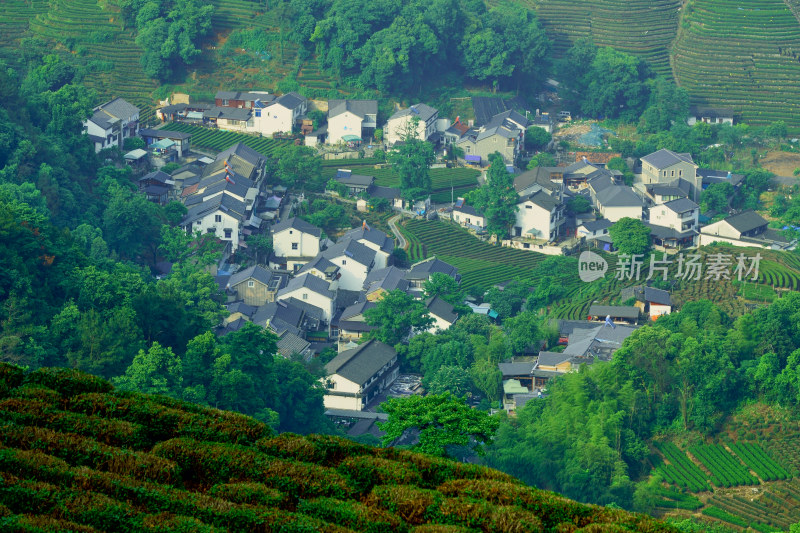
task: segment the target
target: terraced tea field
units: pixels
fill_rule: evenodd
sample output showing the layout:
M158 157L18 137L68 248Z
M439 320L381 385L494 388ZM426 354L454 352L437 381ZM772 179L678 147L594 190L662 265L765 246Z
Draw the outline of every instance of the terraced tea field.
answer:
M669 59L669 47L677 32L681 0L589 0L578 2L567 0L533 0L536 11L548 35L554 42L555 51L560 55L578 38L590 36L597 45L610 46L643 58L660 74L668 77L672 76Z
M288 145L292 142L288 140L267 138L227 131L212 129L180 123L170 123L165 129L192 134L191 144L199 147L209 149L218 152L222 151L239 142L248 146L265 155L270 155L279 147Z
M743 121L752 124L782 120L797 125L800 121L800 22L782 0L692 0L683 16L682 27L673 46L673 63L675 75L680 84L688 89L693 102L699 104L733 107Z

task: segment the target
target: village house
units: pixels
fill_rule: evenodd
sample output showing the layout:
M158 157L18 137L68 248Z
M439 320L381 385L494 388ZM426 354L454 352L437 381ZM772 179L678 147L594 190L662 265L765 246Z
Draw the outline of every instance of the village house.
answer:
M288 298L284 300L277 300L258 307L256 311L251 318L252 322L262 327L268 328L278 336L286 330L300 336L304 336L309 332L313 332L320 329L323 318L323 311L319 308L312 305L304 305L294 298Z
M518 199L516 218L512 231L512 238L517 237L552 242L557 240L566 221L564 214L564 204L558 198L547 193L543 189ZM530 248L530 243L522 242L522 248Z
M455 144L464 151L466 161L473 161L481 165L487 164L490 155L498 152L506 163L514 163L520 147L521 131L503 124L477 130L470 130Z
M616 184L614 179L607 175L601 175L588 181L589 192L595 207L602 216L610 221L615 222L625 217L640 220L642 219L644 201L630 187Z
M433 319L433 324L429 327L427 331L434 334L449 329L458 319L458 315L454 310L453 306L438 296L435 296L425 301L425 305L431 318Z
M148 200L163 206L172 199L173 188L174 182L171 176L159 170L149 173L138 180L139 191L146 195Z
M372 268L381 269L387 267L394 248L394 241L385 233L380 230L370 227L362 220L362 226L347 230L340 240L351 239L375 251L374 264Z
M327 391L323 399L325 408L359 411L366 409L370 402L387 389L395 380L399 374L399 365L397 355L394 348L374 339L372 339L355 348L341 352L325 366L327 377L323 378Z
M725 124L734 125L734 112L733 108L722 107L692 106L689 111L689 115L687 121L688 126L692 126L698 122L704 122L710 124Z
M588 320L590 321L607 323L608 318L614 323L635 325L638 320L639 316L639 309L634 306L616 306L610 305L592 304L588 312Z
M165 139L173 142L174 149L175 149L179 158L183 158L189 151L191 147L191 133L173 131L160 129L141 128L139 134L148 148L154 144Z
M331 290L338 289L338 280L340 276L340 267L336 265L321 255L317 255L299 269L296 274L308 273L318 277L330 283Z
M246 207L245 203L227 194L220 194L196 204L189 208L186 215L180 225L188 233L200 232L205 233L213 233L218 238L231 244L231 251L237 251L242 237L241 230L248 221L251 213Z
M652 321L663 315L670 314L672 307L670 294L668 291L646 286L640 285L622 289L620 296L622 301L626 302L631 299L635 300L634 306L638 308L642 314L648 315Z
M351 291L360 291L369 272L375 265L375 259L377 254L375 250L352 239L344 238L321 253L322 257L339 267L338 288Z
M665 248L678 248L694 246L699 226L699 206L687 198L679 198L650 208L648 225L651 229L651 237L655 245Z
M424 289L424 283L429 280L434 273L440 273L445 274L460 282L460 276L457 269L451 265L440 260L434 256L427 259L414 263L406 273L405 278L409 283L408 291L415 296L420 296Z
M410 285L409 281L405 279L406 271L394 266L384 268L374 269L368 274L363 285L363 291L367 300L373 302L377 302L386 294L394 290L408 291Z
M228 291L234 294L236 299L242 301L248 305L258 307L274 301L278 291L287 285L288 275L274 272L259 265L256 265L230 275L227 286Z
M311 343L299 336L289 331L283 331L278 337L277 346L277 354L287 359L291 359L294 355L298 355L308 362L313 357L313 353L311 349Z
M270 258L270 267L295 271L313 259L320 251L320 245L321 229L297 217L292 217L272 225L270 229L273 241L273 253Z
M336 181L347 187L349 195L354 196L369 190L373 185L374 177L372 176L353 174L351 169L338 169L335 177Z
M387 200L391 209L400 210L404 208L404 202L399 188L379 186L373 184L369 186L366 192L370 199L374 198L378 199L381 198Z
M723 220L700 228L699 242L701 246L719 242L729 243L735 246L752 247L780 250L791 250L796 247L797 241L787 239L779 231L768 227L768 221L754 211L749 210L728 217Z
M666 149L662 149L641 158L642 168L642 179L645 186L653 184L665 184L680 179L687 181L691 187L689 198L695 202L699 201L699 196L702 189L702 178L698 179L696 172L698 167L694 162L690 153L677 153Z
M83 131L87 134L94 145L95 153L107 148L117 147L122 148L125 139L135 137L139 131L139 119L140 109L121 98L116 98L112 100L94 108L92 116L83 122Z
M327 144L337 144L341 142L360 142L364 139L372 137L374 130L377 126L377 112L378 106L376 100L329 100L328 105Z
M295 92L291 92L282 95L269 102L256 101L253 106L252 115L252 126L247 130L270 136L279 133L291 133L298 122L306 113L308 108L308 99Z
M329 323L333 315L334 309L335 293L330 290L329 283L317 277L310 274L303 274L290 280L285 288L281 289L276 296L276 300L286 300L295 299L298 301L315 307L322 311L322 319Z
M398 111L389 118L384 128L384 138L388 145L392 145L399 141L403 140L406 134L410 132L413 133L414 137L422 141L427 141L436 131L436 122L438 118L438 110L432 107L422 103L418 103L409 107L409 108ZM419 120L415 131L412 131L412 125L415 118Z
M480 213L473 207L465 203L463 198L459 198L453 208L452 215L453 221L465 227L473 227L478 229L482 229L486 227L486 221L484 215Z
M344 350L347 345L351 342L357 342L367 333L377 328L368 324L364 313L370 309L374 308L376 304L372 301L362 300L347 307L338 314L331 323L331 330L333 335L334 330L338 336L339 346L340 351Z
M215 106L222 107L253 109L258 101L266 103L273 101L276 96L266 91L218 91L215 96Z

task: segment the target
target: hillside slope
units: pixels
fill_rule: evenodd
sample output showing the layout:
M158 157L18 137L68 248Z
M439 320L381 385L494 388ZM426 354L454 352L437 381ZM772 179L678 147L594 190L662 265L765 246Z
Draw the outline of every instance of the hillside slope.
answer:
M668 49L677 32L681 0L589 0L578 2L570 0L535 0L533 4L548 35L554 42L555 51L560 55L578 38L591 37L597 45L610 46L646 59L657 73L671 77Z
M272 435L267 426L245 416L153 396L115 392L110 384L93 376L66 369L46 368L24 375L19 368L0 363L0 529L18 531L66 530L81 531L119 530L130 531L415 531L424 532L499 531L676 531L671 527L643 515L576 503L554 494L533 489L498 471L398 450L369 448L343 439L323 436Z
M675 76L680 84L688 89L693 103L717 106L731 106L745 123L760 123L783 120L794 125L800 124L800 23L783 0L691 0L684 13L681 31L673 46L673 61ZM798 2L789 2L794 8Z

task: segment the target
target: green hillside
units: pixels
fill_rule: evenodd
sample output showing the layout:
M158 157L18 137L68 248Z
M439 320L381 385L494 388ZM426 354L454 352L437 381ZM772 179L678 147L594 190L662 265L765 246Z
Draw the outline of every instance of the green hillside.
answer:
M578 38L591 37L597 45L612 46L617 49L634 54L647 60L656 72L671 77L668 49L677 32L680 0L591 0L576 2L569 0L534 0L533 4L549 36L554 42L555 51L560 55Z
M732 106L745 123L759 123L781 120L797 125L800 120L800 24L783 0L692 0L684 15L682 26L673 48L673 62L676 77L681 85L688 89L693 103Z
M114 391L108 382L73 370L46 368L24 375L19 368L0 363L0 529L7 531L289 531L452 532L485 531L510 532L537 531L677 531L673 528L643 515L573 502L556 494L533 489L498 471L404 451L371 448L342 439L323 436L272 435L268 427L248 417L159 397Z

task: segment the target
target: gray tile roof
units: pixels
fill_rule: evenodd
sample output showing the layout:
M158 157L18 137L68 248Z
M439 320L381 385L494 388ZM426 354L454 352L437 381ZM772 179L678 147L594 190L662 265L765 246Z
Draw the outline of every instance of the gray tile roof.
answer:
M377 115L378 107L377 100L339 100L335 99L329 101L328 117L331 118L348 111L362 118L369 114L373 115Z
M153 180L157 181L161 183L165 183L172 180L172 176L160 170L156 170L145 175L137 180L140 182L144 181Z
M539 353L537 364L537 367L542 365L547 366L555 366L566 361L568 361L573 357L572 355L563 353L543 351Z
M256 151L240 142L221 152L217 156L214 162L206 166L203 170L203 177L205 177L222 172L224 177L225 162L227 162L230 169L240 175L252 180L256 178L256 171L265 161L265 157Z
M239 301L225 305L228 312L232 314L236 313L240 313L246 316L250 317L256 312L256 307L244 303Z
M140 109L122 98L116 98L108 102L99 106L95 110L101 110L109 116L117 118L121 120L125 120L129 119L140 112Z
M306 221L298 217L290 217L292 218L285 219L271 226L271 232L273 235L278 233L287 229L294 229L314 236L318 238L321 236L321 229Z
M744 233L763 226L767 225L768 221L755 212L751 210L748 210L728 217L723 220L741 233Z
M604 229L609 228L613 223L607 219L600 219L598 220L583 222L582 226L589 231L594 232Z
M671 297L668 291L655 288L651 287L645 287L644 292L644 301L650 302L662 305L671 305Z
M522 197L521 196L517 203L523 203L529 201L551 213L556 207L560 205L560 201L555 197L541 190Z
M401 192L399 188L379 186L375 185L371 185L366 192L372 197L377 198L384 198L388 200L393 200L401 197Z
M298 270L297 274L309 272L313 269L315 269L329 276L333 276L341 268L337 265L336 265L324 257L320 253L310 261L304 265Z
M281 334L277 344L278 353L285 358L290 358L295 353L302 353L310 347L310 343L290 331L286 331Z
M252 112L249 108L216 107L212 108L203 112L204 118L209 118L248 121Z
M274 100L275 96L271 94L257 92L237 91L218 91L215 96L215 99L219 99L251 101L258 99L265 102Z
M696 203L692 201L687 198L681 198L667 202L663 205L678 214L693 210L699 207Z
M279 104L284 107L293 110L302 104L307 99L299 94L295 92L290 92L282 95L273 101L272 105Z
M363 225L347 231L343 236L342 239L349 238L358 241L366 241L376 245L385 253L391 253L394 248L394 241L385 233L378 229L368 227L364 229Z
M195 205L188 209L187 214L181 224L182 226L200 219L218 210L221 210L237 219L241 224L247 219L246 210L246 205L242 202L227 194L220 195Z
M454 267L434 257L413 264L405 275L405 279L410 280L426 280L434 273L443 273L448 275L457 280L460 279L457 268Z
M272 270L265 268L259 265L255 265L233 274L228 282L231 287L233 287L245 281L252 279L258 281L263 284L269 286L275 274Z
M607 317L606 316L627 318L628 319L637 319L639 316L639 309L634 306L614 306L595 304L591 304L588 315L593 316Z
M664 196L672 196L687 197L688 193L680 188L671 185L669 186L654 186L650 188L651 194L655 195Z
M496 115L505 111L509 108L507 104L503 99L496 97L472 97L471 101L475 117L475 126L481 126L487 123Z
M662 149L641 158L641 161L648 163L657 169L663 169L678 163L683 162L694 163L690 154L678 153L666 149Z
M397 289L405 291L409 288L409 282L405 279L406 271L393 266L380 269L374 269L369 272L363 286L366 294L370 294L375 291L381 289L388 291Z
M330 290L330 283L310 274L304 274L290 280L284 289L280 290L277 295L279 299L283 296L299 289L306 288L310 290L333 300L335 296L334 292Z
M562 169L558 167L537 167L515 176L514 181L515 190L519 193L524 191L536 183L543 188L553 191L561 190L562 184L554 182L550 179L551 174L555 172L562 172Z
M630 187L618 185L613 185L595 193L599 204L605 207L643 207L643 201Z
M386 365L396 358L396 353L393 348L379 341L372 339L351 350L343 351L327 364L325 368L328 375L338 375L354 383L362 385L375 375Z
M353 318L363 314L366 311L375 307L376 304L367 300L362 300L347 307L343 310L340 316L340 320L352 320Z
M532 122L514 110L507 110L493 116L485 125L486 129L497 126L504 125L510 128L516 128L521 127L524 129L528 127Z
M179 140L191 138L192 134L190 133L161 129L140 128L139 133L140 137L148 137L162 139L166 138L169 139L179 139Z
M374 181L374 176L361 175L350 173L343 174L336 177L336 180L345 185L350 186L361 186L366 187L371 186Z
M322 252L321 255L332 262L337 258L351 259L370 268L374 262L376 251L350 238L344 238L333 246Z
M389 120L400 118L411 115L419 117L420 121L425 122L438 113L437 109L422 103L417 103L405 109L399 110L390 117Z
M426 300L426 308L428 309L429 313L443 319L451 324L454 324L458 318L458 314L454 312L454 307L449 303L438 296L435 296Z
M454 207L452 211L463 213L467 215L474 216L483 217L483 214L476 212L475 208L465 203L460 207Z
M275 319L279 319L290 325L297 327L301 325L304 312L303 309L286 301L276 301L259 306L251 318L254 323L263 326Z
M484 131L479 132L474 142L478 142L492 137L496 135L506 139L518 137L518 131L515 127L513 128L503 125L497 125L499 126L487 127Z
M531 376L535 366L535 362L515 362L513 363L499 363L498 366L504 379L516 376Z

